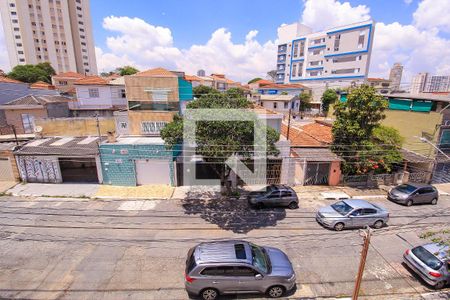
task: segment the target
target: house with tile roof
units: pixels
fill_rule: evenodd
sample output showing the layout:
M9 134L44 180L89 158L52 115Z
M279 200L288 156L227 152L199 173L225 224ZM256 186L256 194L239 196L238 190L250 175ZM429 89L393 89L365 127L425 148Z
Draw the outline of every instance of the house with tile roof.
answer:
M112 80L98 76L86 76L73 82L76 96L73 101L69 105L73 117L91 117L95 116L112 117L114 111L121 110L125 110L127 107L127 102L124 82L121 85L118 77Z
M70 71L68 72L60 73L56 75L52 76L52 85L54 85L56 89L57 90L63 93L66 93L73 92L74 85L74 82L85 77L85 75Z
M332 142L332 124L324 121L316 120L314 122L302 124L295 123L288 126L287 122L283 122L281 132L282 136L290 142L290 162L289 167L293 175L291 184L310 185L337 185L340 181L341 172L340 167L342 159L332 152L329 147Z
M21 134L34 132L34 120L38 118L50 118L69 117L69 104L72 100L71 98L53 95L33 95L31 94L8 102L0 106L0 110L4 112L6 124L15 127L16 133Z

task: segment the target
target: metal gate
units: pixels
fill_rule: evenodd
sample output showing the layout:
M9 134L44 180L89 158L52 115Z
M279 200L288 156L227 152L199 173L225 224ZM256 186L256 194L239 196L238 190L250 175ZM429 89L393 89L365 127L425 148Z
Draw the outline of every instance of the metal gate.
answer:
M328 185L329 173L331 165L329 162L308 162L307 165L305 175L304 185Z
M446 162L444 163L440 163L436 164L435 170L434 170L432 179L432 183L449 183L450 181L450 162Z
M14 181L13 169L12 168L11 162L9 159L9 158L4 157L0 157L0 181Z

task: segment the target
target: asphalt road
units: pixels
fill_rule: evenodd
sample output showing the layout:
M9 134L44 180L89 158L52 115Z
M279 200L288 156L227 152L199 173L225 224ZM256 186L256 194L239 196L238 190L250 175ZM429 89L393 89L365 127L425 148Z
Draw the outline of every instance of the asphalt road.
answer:
M189 200L133 201L41 198L31 199L4 196L0 198L0 298L41 299L187 299L183 282L184 263L187 250L199 242L232 238L246 239L258 244L278 247L285 251L292 261L297 274L297 289L289 299L351 296L358 265L362 239L357 230L333 231L322 228L314 219L315 209L332 201L303 199L298 210L268 209L257 211L247 208L245 202L236 200L216 201L199 200L196 196ZM362 299L449 299L450 288L436 293L415 277L402 265L402 254L408 248L423 242L417 235L427 231L450 226L450 197L444 195L436 206L429 205L408 207L399 206L384 199L373 200L390 210L391 219L387 227L374 231L361 290ZM247 299L261 296L243 296Z

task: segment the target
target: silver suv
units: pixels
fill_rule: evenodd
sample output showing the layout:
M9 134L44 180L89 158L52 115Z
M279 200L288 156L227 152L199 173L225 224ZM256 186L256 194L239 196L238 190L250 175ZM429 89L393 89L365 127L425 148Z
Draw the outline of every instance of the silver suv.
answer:
M185 286L189 295L198 296L205 300L213 300L222 294L251 293L265 293L272 298L281 297L285 292L294 288L296 277L291 263L286 254L277 248L258 246L247 241L233 240L202 243L190 249L187 256L185 274Z

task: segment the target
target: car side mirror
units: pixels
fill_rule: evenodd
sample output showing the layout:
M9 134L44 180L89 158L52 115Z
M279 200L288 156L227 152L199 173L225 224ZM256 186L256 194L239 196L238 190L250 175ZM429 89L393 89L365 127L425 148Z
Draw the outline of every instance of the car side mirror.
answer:
M263 278L264 277L260 274L256 274L255 277L256 280L262 280Z

